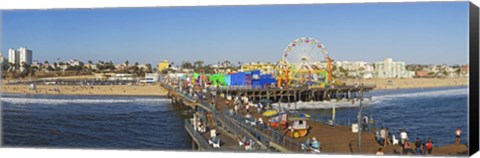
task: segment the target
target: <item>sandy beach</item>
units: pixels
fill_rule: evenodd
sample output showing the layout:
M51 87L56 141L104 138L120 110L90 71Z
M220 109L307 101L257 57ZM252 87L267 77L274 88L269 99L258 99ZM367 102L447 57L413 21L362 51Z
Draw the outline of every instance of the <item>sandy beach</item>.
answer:
M76 95L112 95L155 96L164 96L168 93L162 87L157 84L151 85L100 85L90 86L56 85L37 85L37 90L29 90L30 86L28 85L6 85L7 81L2 81L2 93L38 94L53 94ZM362 83L366 85L376 85L376 89L394 89L417 88L447 87L450 86L468 86L468 78L453 78L439 79L417 78L414 79L376 79L360 80L350 79L342 81L348 85L352 85ZM63 79L91 79L95 76L77 76L75 77L59 77Z
M438 87L461 86L467 86L469 81L468 78L447 78L443 79L431 78L413 78L409 79L369 79L363 80L351 79L340 81L345 83L348 85L352 85L356 84L363 83L366 85L376 85L376 89L396 89L419 88L429 88ZM388 82L391 81L390 83Z
M141 96L164 96L168 93L164 89L157 84L151 85L99 85L91 86L57 85L37 85L35 90L30 90L30 85L7 85L2 82L2 93L30 94L50 94L73 95L118 95Z

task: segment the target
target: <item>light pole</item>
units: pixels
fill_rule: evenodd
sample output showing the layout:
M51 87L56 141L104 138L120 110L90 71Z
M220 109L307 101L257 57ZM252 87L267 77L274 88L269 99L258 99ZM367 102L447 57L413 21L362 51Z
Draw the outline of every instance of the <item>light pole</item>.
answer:
M363 125L361 123L361 117L363 105L362 103L363 99L363 84L362 82L360 91L361 95L359 109L358 115L357 117L357 121L359 126L358 135L358 144L359 154L362 154L361 137L362 132L363 128L362 129Z

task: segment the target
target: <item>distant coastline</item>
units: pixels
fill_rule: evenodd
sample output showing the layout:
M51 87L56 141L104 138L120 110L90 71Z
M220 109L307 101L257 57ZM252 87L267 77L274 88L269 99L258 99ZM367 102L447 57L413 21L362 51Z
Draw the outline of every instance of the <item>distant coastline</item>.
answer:
M51 94L56 95L108 95L131 96L166 96L167 92L157 84L149 85L95 85L91 86L65 85L37 85L35 90L30 90L30 85L7 85L5 79L2 83L2 93L9 94L42 94L47 95ZM371 79L361 80L349 79L341 81L349 85L362 84L369 85L376 85L375 90L389 90L404 89L427 88L452 87L463 86L468 86L468 78L446 78L442 79L432 78L412 78L408 79Z
M452 87L461 86L468 86L469 82L468 78L445 78L441 79L437 78L409 78L407 79L371 79L361 80L349 79L342 81L349 85L353 85L362 83L366 85L376 85L376 88L373 90L388 90L403 89L426 88Z

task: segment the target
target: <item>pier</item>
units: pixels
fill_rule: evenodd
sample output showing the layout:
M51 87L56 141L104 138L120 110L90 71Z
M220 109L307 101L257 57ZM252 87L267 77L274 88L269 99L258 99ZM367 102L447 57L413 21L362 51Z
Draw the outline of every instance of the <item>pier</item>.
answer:
M347 86L328 89L324 88L314 88L316 89L302 87L292 88L287 90L279 89L259 89L237 88L223 88L209 89L205 94L206 96L203 100L193 96L187 91L187 87L183 87L179 82L173 83L161 82L161 86L168 90L168 97L172 99L172 103L175 107L188 108L194 112L194 118L185 120L185 128L187 132L192 138L192 148L202 151L245 151L241 145L242 139L250 141L251 145L251 149L257 152L274 152L297 153L306 152L302 147L302 139L296 139L286 136L282 131L270 128L255 126L247 122L243 116L230 114L228 107L225 106L226 96L245 96L251 100L271 99L274 102L308 101L313 100L317 101L334 99L338 100L347 99L355 99L361 91L367 91L373 89L373 87L364 87ZM212 129L220 133L219 137L220 141L220 148L216 148L208 141L212 139L208 130L196 129L194 125L196 123L195 118L207 123L205 126L211 131ZM223 98L216 94L224 94ZM255 113L255 117L261 117L261 116ZM217 93L212 96L211 91ZM311 125L315 126L315 123Z
M349 86L326 88L293 87L289 89L256 89L236 87L225 88L209 87L204 89L197 87L189 87L181 82L163 79L159 85L168 91L168 97L171 99L173 107L190 111L192 118L186 119L184 127L187 132L192 139L192 149L200 151L239 151L297 153L311 153L305 146L306 140L315 137L321 142L320 153L345 154L375 154L378 149L382 147L385 153L389 155L399 155L402 149L399 145L390 145L383 147L376 140L375 133L371 131L361 132L361 143L358 143L358 133L353 133L351 126L342 126L309 120L309 129L308 133L305 137L293 138L286 135L287 129L270 128L267 124L261 125L252 123L254 118L260 118L264 120L268 120L268 118L258 113L242 109L237 113L233 113L232 105L228 105L228 102L233 102L233 97L245 97L252 101L257 101L267 99L272 101L272 103L286 103L300 101L324 101L328 100L341 101L359 101L363 100L361 93L371 91L375 87L353 86ZM433 155L458 155L463 153L469 149L462 145L451 145L447 147L434 147ZM197 126L198 122L202 122L203 129ZM219 144L212 143L212 140L219 140ZM244 114L251 114L251 118L246 118ZM244 142L249 141L250 146L246 147ZM215 131L215 136L213 136L211 131ZM409 146L415 146L412 141Z

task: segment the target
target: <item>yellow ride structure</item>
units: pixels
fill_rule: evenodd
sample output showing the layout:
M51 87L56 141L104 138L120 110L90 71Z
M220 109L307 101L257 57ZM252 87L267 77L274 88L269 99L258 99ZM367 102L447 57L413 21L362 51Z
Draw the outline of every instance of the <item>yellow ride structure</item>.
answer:
M244 65L240 68L244 71L261 70L261 72L274 75L277 81L277 87L283 87L287 88L290 86L300 86L304 85L324 87L331 85L333 80L332 75L332 60L329 56L325 46L316 39L306 37L302 37L291 42L283 52L283 58L274 64L266 63L252 63ZM323 61L321 67L318 63L313 65L309 62L318 62L322 60Z
M306 37L302 37L293 41L288 45L283 54L283 58L277 63L277 69L278 73L277 78L277 86L284 84L286 88L292 85L302 85L309 84L310 86L314 85L316 86L325 87L331 84L333 80L332 75L332 68L331 64L332 60L329 56L325 46L316 39ZM317 61L321 60L322 56L326 61L326 67L320 68L320 65L313 65L309 63L312 61Z

